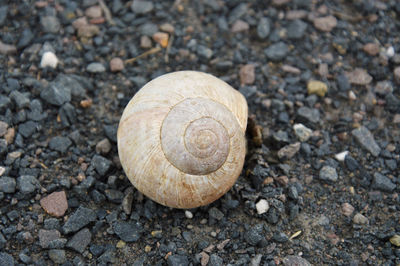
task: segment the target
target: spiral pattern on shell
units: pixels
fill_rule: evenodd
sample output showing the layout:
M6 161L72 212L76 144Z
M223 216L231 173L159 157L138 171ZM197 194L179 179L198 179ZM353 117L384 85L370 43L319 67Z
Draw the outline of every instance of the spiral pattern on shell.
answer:
M234 184L242 169L245 155L245 132L247 121L247 103L242 95L223 81L211 75L193 71L180 71L161 76L147 83L131 100L125 109L121 118L118 130L118 150L121 163L126 174L133 185L144 194L158 203L175 208L192 208L208 204L222 196Z

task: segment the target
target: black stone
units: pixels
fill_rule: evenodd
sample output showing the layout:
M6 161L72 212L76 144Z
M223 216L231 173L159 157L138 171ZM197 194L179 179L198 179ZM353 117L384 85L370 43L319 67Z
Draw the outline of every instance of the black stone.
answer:
M73 232L75 232L79 230L91 222L95 221L96 219L96 215L94 211L88 208L81 206L72 214L64 225L63 228L64 233L67 234Z
M77 232L67 244L66 246L80 253L83 253L87 246L90 244L92 235L89 229L85 228L78 232Z
M138 241L141 236L143 229L141 225L141 224L133 222L117 221L113 224L114 233L115 232L118 236L119 238L126 242L134 242Z
M373 179L372 188L380 190L386 192L391 192L396 188L396 184L395 184L387 177L381 174L376 172L374 175Z
M102 176L103 176L107 173L111 166L111 161L99 155L95 155L92 159L91 164L98 173Z
M167 260L168 266L187 266L189 265L189 261L187 256L183 255L179 255L176 254L168 256Z
M289 51L289 49L286 43L282 42L278 42L278 43L272 45L265 49L264 52L268 58L269 59L273 61L279 61L285 58L287 55Z
M0 252L0 265L5 266L14 266L14 258L9 254L4 252Z
M56 136L51 139L49 143L49 147L53 150L58 151L62 153L65 153L68 149L70 145L71 147L72 142L69 138L60 136Z

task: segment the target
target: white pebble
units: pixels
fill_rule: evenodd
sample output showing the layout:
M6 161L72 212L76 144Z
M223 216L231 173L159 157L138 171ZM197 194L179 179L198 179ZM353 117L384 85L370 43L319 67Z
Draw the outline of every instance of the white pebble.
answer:
M296 135L300 141L305 142L310 138L312 134L312 130L303 125L304 124L298 123L300 124L295 124L293 127L294 130Z
M386 53L386 54L389 58L394 56L395 53L394 48L395 47L391 46L387 48Z
M353 91L349 91L348 96L350 100L356 100L357 98L357 97Z
M58 59L56 55L52 52L48 51L43 54L40 64L40 67L43 68L47 67L56 68L58 63Z
M0 166L0 176L2 176L5 172L6 169L4 168L6 167Z
M260 215L268 211L270 207L269 206L268 202L264 199L262 199L257 203L256 204L257 213Z
M185 213L186 218L191 219L193 218L193 215L190 211L186 210Z
M341 152L335 155L335 159L341 162L342 162L346 159L345 158L349 152L348 151L345 151Z

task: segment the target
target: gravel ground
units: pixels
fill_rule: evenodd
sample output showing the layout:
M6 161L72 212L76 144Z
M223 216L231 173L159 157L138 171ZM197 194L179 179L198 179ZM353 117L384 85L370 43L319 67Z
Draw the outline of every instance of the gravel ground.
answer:
M107 0L0 1L0 265L88 265L388 265L400 265L400 3L396 0L273 0L267 1L211 0L193 1ZM248 151L244 169L235 186L222 198L208 206L190 210L171 209L152 202L132 187L122 171L116 148L116 129L124 107L139 88L151 79L168 72L188 69L204 71L218 76L242 92L249 103Z

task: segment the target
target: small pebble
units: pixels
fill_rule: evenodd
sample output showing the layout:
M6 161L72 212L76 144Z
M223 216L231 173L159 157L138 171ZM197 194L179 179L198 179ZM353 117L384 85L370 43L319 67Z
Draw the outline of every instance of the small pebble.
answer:
M348 151L345 151L335 154L335 159L341 162L345 162L344 161L346 157L349 153Z
M237 33L247 31L249 28L249 24L246 22L242 20L238 20L232 25L231 30L232 33Z
M49 51L43 54L40 64L40 67L43 68L49 67L52 68L56 68L58 63L58 59L56 55L53 52Z
M353 71L345 73L348 79L351 84L360 85L367 85L372 82L372 76L370 76L366 70L359 68L357 68L353 70Z
M395 80L399 85L400 83L400 66L399 66L395 68L394 71L394 76Z
M124 68L124 63L122 59L118 57L114 57L116 58L111 59L109 64L111 72L118 72L123 70Z
M169 36L168 33L160 32L155 32L152 37L155 42L160 44L162 46L160 47L166 48L168 45Z
M299 123L294 125L293 128L298 139L302 142L306 142L312 135L312 130L303 125L304 124Z
M361 214L362 213L358 213L353 217L353 221L355 224L364 225L368 224L369 222L368 218Z
M323 166L320 171L319 176L320 179L324 181L336 182L338 178L338 176L335 168L334 168L330 166Z
M315 94L323 98L328 91L328 87L325 83L320 81L312 80L313 81L309 81L307 85L307 90L309 95L311 94Z
M360 145L363 148L369 152L376 157L380 154L381 150L377 143L375 141L374 137L370 131L369 131L366 127L362 126L352 131L352 134L356 140Z
M270 33L271 28L271 24L269 19L265 17L262 17L259 22L257 26L257 34L260 39L265 39Z
M398 247L400 247L400 235L396 234L397 235L393 235L390 239L390 243Z
M269 209L269 205L267 201L264 199L259 200L256 204L256 209L258 214L260 215L267 212Z
M347 203L343 203L341 206L341 208L343 215L347 216L347 217L351 216L354 211L354 207L351 204Z
M186 218L191 219L193 218L193 213L187 210L186 209L185 214Z
M333 30L333 28L335 28L337 24L337 19L333 16L330 15L325 17L315 18L313 22L315 27L316 28L320 30L320 31L329 32Z
M87 67L86 70L91 73L101 73L105 71L106 70L103 64L95 62L94 63L90 63Z
M379 52L379 44L375 43L368 43L363 46L363 50L368 54L372 56L374 56L378 54Z
M296 142L296 143L285 146L279 150L277 154L279 159L290 159L295 156L300 149L301 145L301 143L300 142Z
M45 211L51 215L55 216L56 217L62 217L68 208L68 204L66 195L65 191L60 191L62 192L54 192L45 197L40 200L40 204Z
M282 260L284 266L311 266L312 264L307 261L307 260L299 256L297 256L289 255L284 258L283 261Z
M97 18L102 16L102 10L100 6L96 5L90 7L85 10L85 15L90 18Z
M240 80L241 85L250 85L254 83L255 79L255 65L253 64L247 64L241 67L239 72Z

